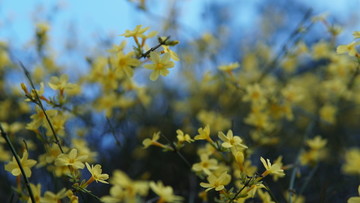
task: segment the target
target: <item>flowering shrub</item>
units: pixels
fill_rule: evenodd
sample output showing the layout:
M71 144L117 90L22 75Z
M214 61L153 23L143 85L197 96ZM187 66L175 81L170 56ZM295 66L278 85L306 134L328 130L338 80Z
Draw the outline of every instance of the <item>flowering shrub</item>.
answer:
M119 33L122 41L85 59L87 72L79 76L68 74L51 52L49 40L50 25L45 23L37 24L35 32L34 49L37 56L35 65L13 59L11 46L2 41L0 52L0 152L2 188L7 199L25 202L177 202L303 202L329 201L333 198L355 202L359 201L356 191L360 172L359 125L358 121L360 98L360 55L357 50L360 43L360 31L353 32L354 41L346 45L337 45L336 40L341 31L339 27L330 25L324 16L314 16L309 11L279 53L265 43L258 43L230 62L220 62L216 60L226 45L213 34L206 33L188 42L180 42L173 36L165 32L165 36L142 25ZM307 43L304 38L314 24L324 24L330 40L325 39L312 43ZM12 88L6 80L14 72L27 77ZM216 69L195 69L205 66L204 60L209 61ZM140 8L146 9L144 0L139 2Z

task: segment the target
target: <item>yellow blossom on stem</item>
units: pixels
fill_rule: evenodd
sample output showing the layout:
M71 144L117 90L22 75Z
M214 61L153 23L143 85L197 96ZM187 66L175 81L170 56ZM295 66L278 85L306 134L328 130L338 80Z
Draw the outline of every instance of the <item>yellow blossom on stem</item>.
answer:
M199 128L198 131L199 134L194 137L195 140L206 140L210 142L211 143L213 143L213 141L210 137L210 127L211 126L207 125L203 128Z
M163 45L162 46L164 50L163 52L165 53L169 53L172 60L173 59L175 61L179 61L179 58L177 54L168 47L170 46Z
M33 167L37 162L37 161L30 159L28 159L28 152L24 150L22 158L20 160L22 167L24 170L26 177L30 177L32 173L31 172L31 167ZM13 157L12 161L5 165L5 170L10 172L11 173L15 176L19 176L21 173L20 167L16 161L15 157Z
M152 181L151 183L150 181L150 187L153 191L153 192L157 194L160 198L157 202L158 203L166 203L164 202L171 203L181 202L183 201L183 197L175 195L174 196L173 188L170 186L164 186L162 182L160 181L159 181L156 183Z
M89 180L85 183L85 186L89 185L89 184L95 180L97 183L98 181L102 183L109 184L106 180L109 179L109 175L107 174L102 174L102 172L101 165L97 164L95 166L91 165L91 166L86 162L85 164L88 170L91 174L92 175Z
M87 157L88 156L84 155L79 156L78 153L77 149L73 149L67 154L60 154L55 161L55 165L58 166L70 166L75 169L83 169L85 166L83 162Z
M170 54L168 53L166 53L161 57L159 53L155 52L151 52L150 55L150 60L154 63L144 65L145 68L153 70L153 71L150 75L150 80L154 81L158 79L159 75L165 76L169 74L169 70L167 69L174 67L174 62L170 61Z
M59 77L54 77L56 76L51 77L50 82L47 84L54 90L59 90L61 95L65 94L64 93L72 95L78 94L80 92L80 88L79 85L71 83L68 83L68 75L64 74L63 74Z
M179 143L187 142L189 143L194 142L193 138L192 140L189 134L183 134L185 133L181 130L179 128L176 132L177 134L177 138Z
M67 192L65 188L64 188L62 189L57 193L56 194L52 192L48 191L47 190L44 194L44 196L45 197L41 198L40 203L57 203L62 201L60 200L67 196Z
M261 174L262 177L264 177L270 174L277 175L281 177L281 176L285 176L284 170L281 168L281 164L277 163L271 164L270 160L268 159L267 158L265 162L265 160L262 156L260 159L262 163L266 170L266 171Z
M211 174L211 170L215 170L218 169L218 163L216 159L209 159L209 156L206 154L202 154L200 157L201 161L198 163L193 164L192 169L193 171L197 172L201 172L201 171L208 175Z
M114 59L114 67L116 67L116 72L121 74L119 75L123 76L121 75L125 75L128 77L132 77L134 73L133 67L139 66L141 63L135 56L134 52L131 52L127 54L124 54L122 51L118 53Z
M143 140L143 144L145 149L152 145L160 147L165 149L172 150L172 148L163 144L162 144L157 141L160 137L160 131L155 133L154 132L152 139L146 138L148 139Z
M351 56L355 56L357 53L356 46L360 44L359 43L354 41L349 44L345 45L339 45L337 48L336 52L339 54L347 53Z
M150 28L148 27L142 28L142 25L137 25L135 29L133 30L126 30L125 33L121 34L121 36L128 37L142 37L145 32Z
M213 174L211 174L207 177L208 183L201 182L200 185L201 187L208 188L204 191L208 192L210 190L215 189L216 191L220 191L225 189L225 185L229 184L231 180L231 176L225 172L218 176L218 177Z
M226 136L223 132L219 132L218 135L218 137L223 141L222 146L222 147L227 148L240 148L244 149L249 148L243 144L242 143L242 139L238 136L233 136L233 134L232 130L228 130L227 134Z

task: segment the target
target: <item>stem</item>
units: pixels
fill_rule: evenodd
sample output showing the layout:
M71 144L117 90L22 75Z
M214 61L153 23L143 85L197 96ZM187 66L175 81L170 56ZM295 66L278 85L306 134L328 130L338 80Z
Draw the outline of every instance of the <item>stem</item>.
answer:
M157 49L161 46L165 44L168 39L170 39L170 36L169 36L164 40L160 42L162 43L160 43L154 47L153 47L146 52L141 54L138 58L137 56L138 59L142 58L146 58L149 54Z
M30 198L32 202L32 203L36 203L34 195L30 186L30 183L28 179L25 174L25 172L22 166L20 159L15 150L15 149L6 133L3 129L1 123L0 125L0 129L2 137L6 140L7 143L10 148L11 151L14 156L19 167L22 175L24 179L26 187L29 193Z
M301 195L304 191L306 188L306 187L309 183L311 179L314 175L319 165L317 164L310 172L308 176L306 177L305 182L301 188L299 192L299 195Z
M292 203L292 194L294 190L295 186L295 182L296 174L299 169L300 156L304 150L304 145L299 151L295 162L293 165L294 167L292 171L289 186L289 192L290 190L289 197L289 203ZM308 126L305 133L304 132L304 136L303 140L305 141L309 136L311 132L315 126L316 120L314 119Z
M120 148L121 146L121 144L118 138L116 137L115 130L109 118L107 116L106 118L107 122L110 128L112 136L114 137L116 143Z
M24 72L30 83L32 88L35 91L33 91L35 94L37 102L36 103L41 109L42 110L49 125L55 139L55 142L58 146L61 152L64 153L64 152L60 143L57 135L49 118L46 112L45 108L42 103L39 96L36 91L35 86L28 71L25 67L21 61L19 61L20 64Z
M163 137L164 137L171 146L174 152L176 152L178 155L186 164L191 170L192 166L190 163L182 154L176 147L173 143L171 143L169 139L164 135L160 135Z
M264 70L258 79L257 82L260 83L270 71L274 69L279 61L281 56L285 55L288 53L289 49L287 45L288 44L297 36L297 34L301 33L300 30L303 26L303 25L311 15L312 11L312 9L308 9L303 18L300 22L296 27L294 31L290 34L288 38L282 46L280 50L276 55L276 56ZM306 28L308 28L313 24L311 24ZM297 42L299 40L298 38Z
M240 195L241 192L248 186L250 182L253 178L252 176L244 185L235 195L230 201L229 203L231 203L236 199L238 195Z

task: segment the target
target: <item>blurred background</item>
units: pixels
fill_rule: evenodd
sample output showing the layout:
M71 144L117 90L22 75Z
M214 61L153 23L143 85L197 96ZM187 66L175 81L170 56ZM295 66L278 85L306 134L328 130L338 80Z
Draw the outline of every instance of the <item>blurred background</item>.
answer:
M207 71L215 71L219 65L241 60L246 52L264 43L274 53L280 52L288 42L291 35L299 24L316 16L326 16L328 25L321 23L314 24L301 39L309 46L323 40L328 41L333 40L327 31L328 26L341 27L342 31L334 45L351 43L353 31L360 30L360 0L329 1L321 0L279 0L275 1L267 0L242 1L236 0L138 0L128 1L124 0L94 1L85 0L69 1L58 1L36 0L31 1L9 0L1 0L0 5L0 41L6 42L12 62L21 61L33 72L42 57L36 49L35 43L37 24L42 23L49 25L47 55L53 57L59 73L68 73L71 81L81 80L82 76L90 72L90 62L97 56L105 53L124 39L121 35L128 29L132 30L137 25L149 26L151 30L157 30L161 36L168 36L181 42L174 51L179 54L180 60L168 76L157 83L148 81L148 70L136 70L134 80L141 86L149 87L148 96L152 98L151 108L144 108L140 105L126 111L118 110L110 120L111 126L102 112L84 111L85 120L81 118L71 120L66 126L67 133L77 135L83 133L91 149L98 152L96 160L101 163L105 172L120 169L126 172L131 178L140 179L162 180L168 185L172 185L177 193L188 197L188 186L199 189L199 185L193 186L193 177L188 174L188 166L173 156L156 149L142 150L141 141L159 129L172 140L177 129L186 127L193 137L196 133L196 126L201 127L203 123L195 118L186 119L185 116L177 113L178 109L186 109L173 101L191 97L194 92L189 91L188 84L183 84L184 77L177 77L186 69L195 73L194 78L199 77ZM355 193L359 180L337 174L340 167L329 169L325 167L320 173L327 170L326 176L317 176L319 182L315 182L306 192L308 198L306 202L342 202ZM6 73L5 87L0 94L1 99L27 79L20 69L14 69ZM72 100L74 106L93 100L102 90L92 85L84 85L82 97ZM0 199L9 199L10 190L9 185L15 181L8 173L0 169L1 181ZM53 179L39 178L44 173L40 170L34 172L33 180L41 180L44 188L53 187ZM100 196L108 194L109 186L95 185L90 188ZM280 153L287 153L285 160L291 163L296 153L284 148ZM287 187L288 179L275 185L275 191L282 191ZM197 163L197 158L191 155L195 149L189 148L187 158L190 163ZM274 148L268 148L260 152L274 157L278 151ZM113 135L114 130L122 143L121 147L116 145ZM20 119L10 116L0 122L11 122ZM323 62L307 64L308 67L321 66ZM29 121L30 114L20 118L24 123ZM214 104L208 104L209 109L221 108ZM231 127L240 133L242 125ZM88 197L83 197L82 202L95 201ZM187 114L195 117L200 110ZM197 49L199 54L190 54L193 49ZM179 178L184 181L179 183ZM193 64L190 68L187 64Z

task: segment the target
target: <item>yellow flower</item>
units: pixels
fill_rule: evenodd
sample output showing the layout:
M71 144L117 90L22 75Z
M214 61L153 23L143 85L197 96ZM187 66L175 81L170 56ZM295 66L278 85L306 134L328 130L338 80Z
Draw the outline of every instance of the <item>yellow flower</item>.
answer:
M261 176L264 177L270 174L272 174L277 175L281 177L281 176L285 176L284 170L281 168L281 164L277 163L271 164L270 160L268 159L267 158L265 162L265 160L262 156L260 159L262 163L266 170Z
M184 136L184 132L182 130L178 129L176 132L177 134L177 138L180 144L181 143L186 142L190 143L195 141L192 139L191 139L190 135L186 134Z
M318 150L324 148L325 144L326 146L327 140L325 139L323 139L319 136L317 136L312 139L310 139L306 140L307 145L313 150Z
M142 25L137 25L135 29L133 30L126 30L125 33L121 34L121 36L128 37L141 37L145 36L142 34L144 33L150 28L148 27L142 28Z
M360 173L360 149L356 148L352 148L345 152L345 163L342 168L342 169L345 174L356 175L356 174L359 175Z
M21 165L24 170L26 177L30 177L31 175L31 167L33 167L37 162L37 161L30 159L28 159L28 152L26 151L23 152L23 156L20 160ZM17 162L16 161L15 157L13 157L12 161L5 165L5 170L9 171L10 172L15 176L19 176L21 173L21 171Z
M248 147L243 144L242 143L242 139L238 136L233 136L233 134L232 130L228 130L226 137L225 134L223 132L219 132L218 135L219 138L223 141L222 146L222 147L227 148L241 148L245 149Z
M110 184L106 181L109 177L109 175L107 174L102 174L102 172L101 165L97 164L95 166L91 165L91 167L86 161L86 166L90 173L91 173L92 177L88 180L86 185L90 184L91 182L95 180L97 183L98 181L106 184Z
M211 126L207 125L203 128L199 128L198 131L199 134L194 137L195 140L206 140L210 142L214 142L213 141L210 137L210 127Z
M236 63L231 63L226 65L222 65L218 67L219 70L229 73L235 69L239 68L240 67L239 63L235 62Z
M67 154L60 154L55 161L55 165L58 166L70 166L75 169L83 169L85 166L83 162L87 157L88 156L84 155L79 156L78 153L77 149L73 149Z
M173 192L173 188L170 186L164 186L162 182L160 181L159 181L156 183L152 181L151 183L150 181L150 188L161 198L156 202L160 203L164 203L166 202L170 203L174 202L174 203L183 201L183 197L174 195Z
M150 55L150 60L154 63L152 64L148 64L144 65L145 68L153 70L153 71L150 76L150 80L154 81L158 79L159 75L165 76L169 74L169 70L166 69L174 67L174 62L170 61L170 54L168 53L166 53L161 57L159 53L155 52L151 52Z
M357 31L353 32L353 35L354 39L360 39L360 31Z
M204 173L208 175L211 174L211 170L215 170L218 169L218 164L216 159L209 159L209 156L206 154L202 154L200 157L201 161L198 163L193 164L192 169L192 170L196 172L200 172L203 171Z
M60 200L67 196L67 192L65 188L64 188L62 189L57 193L56 194L52 192L48 191L46 191L43 198L41 198L40 203L57 203L62 201Z
M224 189L225 189L225 185L229 184L231 180L231 176L225 172L218 176L218 177L213 174L211 174L207 177L208 183L201 182L200 185L200 186L208 189L204 190L207 192L212 189L215 189L216 191L220 191Z
M68 83L68 75L64 74L63 74L59 77L51 77L50 82L47 84L54 90L59 90L61 94L65 93L70 95L74 95L79 93L80 92L80 88L79 85L71 83Z
M164 49L164 53L169 53L172 60L173 59L175 61L179 61L178 55L173 51L168 47L170 46L162 45L163 49Z
M35 184L30 183L30 186L34 196L35 202L38 203L41 201L41 184L33 185ZM27 202L30 203L32 203L32 201L30 197L29 197Z
M345 45L339 45L337 48L336 52L339 54L347 53L351 56L355 56L357 52L356 47L356 46L360 44L354 41L349 44Z
M261 88L259 84L253 84L255 85L250 85L246 87L246 95L244 95L243 100L244 101L249 101L253 103L254 104L264 104L266 103L265 92L263 88Z
M46 119L46 117L43 111L37 106L36 107L36 113L32 115L31 116L32 121L31 122L27 124L26 129L32 130L36 130L42 125L48 125L48 123ZM45 111L50 120L57 115L58 111L53 109L51 109Z
M139 60L134 57L134 52L131 52L127 54L124 54L122 51L118 53L114 59L114 67L116 67L117 74L118 73L120 73L120 77L125 74L128 77L132 77L134 73L133 67L139 66L141 63Z
M160 137L160 131L155 133L154 132L152 139L146 138L147 139L143 140L143 144L145 149L152 145L157 145L158 142L157 141Z

